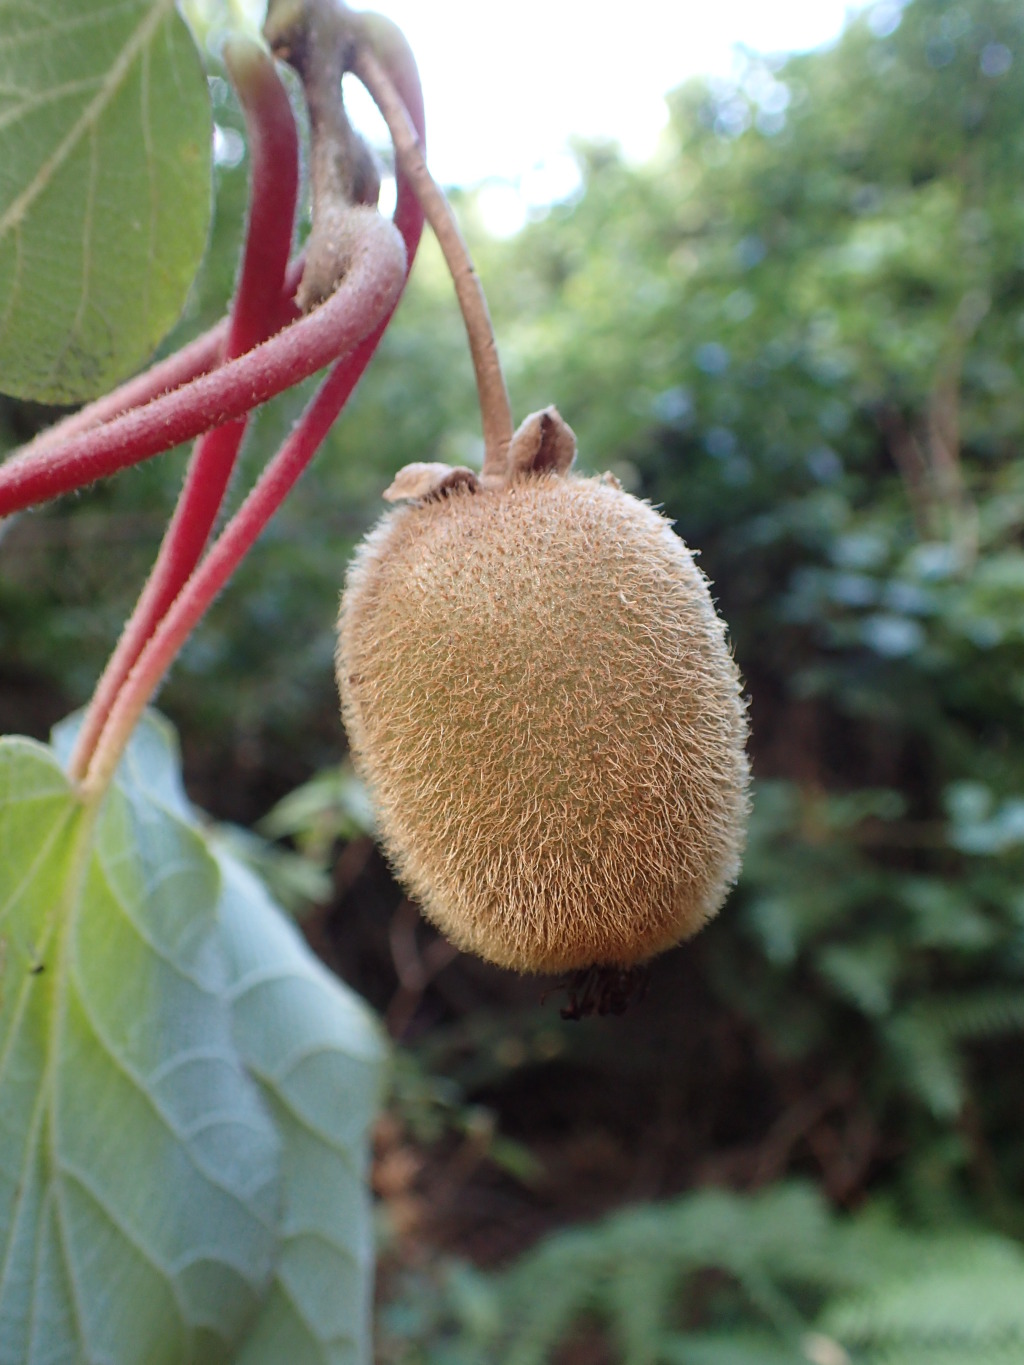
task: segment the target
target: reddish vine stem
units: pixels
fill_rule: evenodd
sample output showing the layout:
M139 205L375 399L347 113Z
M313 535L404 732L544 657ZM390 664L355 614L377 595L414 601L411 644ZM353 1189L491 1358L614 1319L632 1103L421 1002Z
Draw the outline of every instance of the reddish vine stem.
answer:
M80 487L167 450L238 417L317 372L353 348L367 336L367 319L379 317L396 299L402 272L402 249L390 223L368 210L365 230L353 254L350 272L335 295L313 312L236 359L176 390L67 442L57 449L15 455L0 467L0 516Z
M95 800L107 787L133 728L183 644L305 469L359 380L375 350L398 302L395 298L368 337L334 366L319 388L294 429L161 620L119 692L96 745L81 787L84 797ZM424 128L422 97L414 61L404 42L400 51L386 55L384 63L421 139ZM423 226L423 211L409 182L399 168L397 202L394 221L406 246L405 279L415 256Z
M248 40L235 40L225 48L225 59L245 115L250 155L250 212L241 267L223 357L231 360L266 339L274 324L277 303L282 296L292 238L298 190L298 135L288 96L274 63L261 46ZM149 637L198 562L218 514L247 425L247 415L198 438L180 496L151 573L91 699L69 765L69 775L76 780L84 776L94 748L119 691Z
M123 415L173 391L182 389L197 378L216 369L223 359L230 321L226 316L191 342L113 390L50 426L17 451L18 458L35 457L88 431L98 428ZM287 268L280 296L274 300L270 332L276 332L294 322L299 315L294 296L304 269L304 257L301 253ZM0 516L7 512L0 508Z
M250 162L250 208L241 267L231 318L231 334L226 347L226 358L234 358L264 338L271 321L275 299L283 293L293 237L299 182L299 144L298 131L287 91L269 54L255 40L236 38L225 44L224 59L244 113Z
M190 343L108 393L53 424L19 449L16 457L27 463L29 459L149 402L154 398L180 388L198 377L215 369L221 360L230 320L225 317Z

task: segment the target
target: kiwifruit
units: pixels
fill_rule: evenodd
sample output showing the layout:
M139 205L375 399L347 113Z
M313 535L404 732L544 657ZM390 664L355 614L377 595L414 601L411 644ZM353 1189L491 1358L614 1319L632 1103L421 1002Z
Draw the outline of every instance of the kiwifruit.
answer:
M374 802L383 843L401 880L431 920L458 946L521 972L555 973L638 964L693 934L717 911L738 871L747 813L746 718L739 677L704 577L667 519L609 479L576 477L567 471L576 445L568 426L552 408L527 420L512 441L505 478L480 481L470 471L413 465L398 478L390 496L412 498L386 515L361 546L348 573L339 622L337 674L353 757Z

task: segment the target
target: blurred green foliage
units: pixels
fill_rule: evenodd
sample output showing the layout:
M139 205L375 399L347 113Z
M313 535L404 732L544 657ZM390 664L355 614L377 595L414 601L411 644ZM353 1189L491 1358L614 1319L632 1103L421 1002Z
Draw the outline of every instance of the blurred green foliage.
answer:
M541 1365L583 1325L605 1329L623 1365L853 1365L1010 1365L1024 1357L1024 1251L1005 1238L973 1231L922 1237L899 1227L879 1209L840 1221L808 1186L784 1183L752 1197L708 1189L666 1203L626 1209L589 1228L556 1233L502 1275L483 1275L463 1265L448 1264L407 1279L404 1297L383 1312L377 1358L388 1365Z
M481 244L480 254L519 412L555 401L577 431L586 468L612 468L634 492L663 504L711 577L750 688L756 794L750 846L739 891L695 949L720 1005L749 1021L766 1051L850 1086L879 1132L872 1159L819 1172L830 1195L848 1204L883 1190L896 1220L884 1235L911 1268L924 1246L907 1227L1024 1233L1024 1089L1018 1051L1024 1022L1024 401L1019 362L1024 331L1024 11L1000 0L919 0L875 7L831 50L776 63L750 57L733 82L689 85L673 97L671 130L655 163L633 169L610 148L581 148L584 191L506 244ZM1022 1360L1020 1254L1004 1277L970 1256L904 1284L866 1232L853 1262L822 1250L815 1310L796 1337L764 1337L764 1306L751 1296L722 1323L711 1292L682 1334L642 1298L671 1283L676 1313L687 1259L680 1209L665 1205L553 1239L488 1288L454 1335L435 1319L422 1360L546 1360L597 1310L612 1351L579 1359L764 1365L774 1359L973 1362ZM704 1262L744 1284L737 1258L756 1251L763 1212L755 1202L731 1205L737 1221ZM802 1226L779 1208L779 1237L799 1259ZM857 1290L824 1281L843 1263L872 1279ZM786 1251L764 1251L760 1270L787 1277ZM393 1360L420 1360L407 1335ZM473 1336L479 1311L496 1334ZM830 1356L813 1331L843 1343Z
M753 1197L700 1194L558 1237L494 1281L457 1266L447 1280L403 1280L385 1308L383 1359L400 1363L551 1360L559 1337L594 1318L614 1360L719 1365L1017 1362L1024 1358L1020 1253L1007 1238L1024 1236L1024 724L1024 384L1024 11L1015 0L885 0L854 21L835 48L781 62L749 56L733 80L691 84L673 96L671 127L651 164L627 166L613 147L580 147L583 190L505 242L485 238L468 195L457 203L487 286L518 416L554 400L579 434L582 468L613 471L631 490L664 506L712 579L750 694L757 798L743 880L719 920L687 951L723 1020L741 1021L767 1071L853 1096L866 1152L807 1153L796 1138L750 1185L796 1166L817 1179L832 1205L886 1204L848 1221L789 1186ZM191 644L163 696L199 772L236 773L249 794L230 799L226 780L202 796L221 815L250 818L337 757L341 746L330 666L337 592L351 544L377 513L379 492L402 463L423 458L471 464L481 454L471 374L448 281L430 242L380 356L317 463ZM141 579L181 474L178 454L12 525L0 550L0 681L46 679L69 707L85 698ZM350 783L328 771L268 825L319 859L361 823ZM186 330L214 317L229 293L244 195L244 163L218 168L218 227ZM295 396L261 414L236 495L294 417ZM462 1038L515 1038L520 1022L495 1007L463 1027ZM455 1054L425 1036L413 1076L446 1069ZM463 1092L501 1086L462 1052ZM239 122L221 83L216 116L226 128ZM802 1100L781 1086L772 1101L782 1118ZM524 1049L531 1076L552 1063ZM8 406L5 419L23 428L32 415ZM726 1220L716 1245L697 1236Z

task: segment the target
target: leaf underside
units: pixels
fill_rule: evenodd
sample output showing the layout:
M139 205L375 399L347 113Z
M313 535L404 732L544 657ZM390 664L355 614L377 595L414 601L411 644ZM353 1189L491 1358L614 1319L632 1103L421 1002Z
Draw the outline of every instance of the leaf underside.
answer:
M371 1209L367 1183L366 1134L375 1112L380 1075L380 1040L363 1004L322 968L249 870L228 856L220 855L223 886L219 907L221 938L227 957L236 1037L243 1062L259 1083L283 1145L283 1175L286 1212L281 1225L282 1242L271 1287L235 1365L355 1365L368 1360L373 1257Z
M375 1100L380 1047L366 1010L316 962L252 876L197 828L181 792L172 735L149 718L97 816L78 803L51 749L24 739L0 739L0 1365L196 1365L238 1358L249 1364L340 1365L368 1358L366 1310L372 1260L364 1179L366 1132Z
M146 359L180 313L204 251L209 223L211 122L206 82L192 36L170 0L0 0L0 392L53 403L75 403L105 391Z

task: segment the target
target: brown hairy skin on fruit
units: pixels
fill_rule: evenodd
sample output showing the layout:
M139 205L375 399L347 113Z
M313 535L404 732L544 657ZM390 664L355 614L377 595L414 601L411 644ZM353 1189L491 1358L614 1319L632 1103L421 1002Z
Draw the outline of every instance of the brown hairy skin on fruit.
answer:
M737 874L747 815L746 718L739 677L703 575L665 517L606 480L532 472L495 489L462 483L388 513L362 545L348 574L339 624L338 679L353 757L375 803L383 843L399 876L430 918L457 946L521 972L564 973L599 965L626 969L693 935L717 911Z

